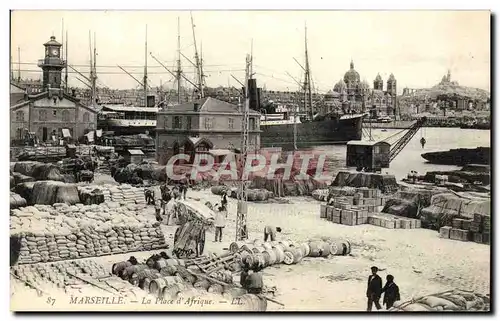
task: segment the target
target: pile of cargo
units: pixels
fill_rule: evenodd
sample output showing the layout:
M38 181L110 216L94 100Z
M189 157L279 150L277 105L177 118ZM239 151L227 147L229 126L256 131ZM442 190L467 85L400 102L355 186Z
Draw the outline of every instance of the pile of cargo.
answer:
M248 243L244 241L231 243L229 250L235 254L237 263L241 266L245 265L253 267L263 268L277 264L282 264L291 265L299 263L304 257L327 257L331 255L339 255L344 256L350 254L351 250L351 246L348 241L328 240L312 240L301 243L294 242L290 240L284 241L278 241L264 242L256 240L252 243Z
M73 292L77 295L85 294L86 295L97 295L102 296L104 292L122 296L136 298L137 294L147 295L147 293L139 293L129 282L125 282L117 277L111 276L109 272L101 265L92 260L68 260L68 261L53 263L43 263L20 265L15 266L11 268L11 286L16 290L25 292L25 287L50 295L55 296L59 293L68 295Z
M421 228L421 221L418 219L412 219L393 215L384 213L371 213L368 218L368 224L375 225L373 226L378 226L390 229L412 229Z
M473 219L466 219L456 218L452 219L452 226L445 226L440 228L439 235L442 238L448 238L453 240L468 241L472 241L478 243L486 244L490 244L490 216L486 216L479 214L474 214Z
M247 201L265 201L274 198L274 193L265 189L247 189ZM216 195L221 195L225 192L229 197L236 198L238 197L238 188L231 188L227 186L221 185L211 187L211 192Z
M165 247L165 239L158 222L152 221L143 216L144 207L139 205L120 206L116 203L106 202L99 205L89 205L78 204L71 206L65 204L43 205L37 205L11 210L11 236L20 237L21 248L18 264L24 264L56 261L146 250Z
M132 204L145 205L144 189L131 186L127 184L113 185L107 185L85 185L77 187L80 195L85 194L90 194L94 191L97 190L101 191L104 197L104 201L110 201L119 203L121 205L127 205Z
M137 264L137 262L125 261L115 263L112 268L112 273L119 276L130 283L139 287L154 297L161 300L175 300L181 298L186 298L195 297L205 300L212 300L213 302L228 301L229 303L219 307L219 309L228 310L253 311L266 311L267 307L267 303L266 299L252 294L248 294L247 291L233 284L231 280L221 281L209 276L199 268L198 263L207 258L200 258L196 260L182 260L161 258L154 260L150 258L144 264ZM228 304L238 297L239 304Z
M469 312L476 311L490 311L490 299L489 295L485 295L473 292L474 291L456 290L451 290L444 292L430 295L404 302L399 301L395 302L393 307L388 311L399 312L454 312L465 311Z

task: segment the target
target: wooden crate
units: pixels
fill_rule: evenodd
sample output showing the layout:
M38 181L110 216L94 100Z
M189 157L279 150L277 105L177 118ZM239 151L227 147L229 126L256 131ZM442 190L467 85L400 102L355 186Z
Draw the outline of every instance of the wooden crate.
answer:
M341 224L341 216L333 216L332 218L332 222L337 224Z
M469 241L470 239L469 234L471 233L467 230L459 229L452 228L450 232L450 239L464 241Z
M474 233L480 233L482 229L481 228L481 223L479 222L472 221L470 224L469 230Z
M400 219L400 228L403 229L411 229L411 220L404 219Z
M329 222L330 220L331 222L333 213L334 207L332 206L328 206L327 209L326 214L326 218Z
M332 219L334 218L338 218L340 221L341 213L341 209L337 208L333 208L332 213Z
M377 203L377 199L373 198L365 198L364 201L364 205L370 205L375 206L379 205Z
M490 244L490 233L482 233L482 235L483 239L482 239L484 244Z
M368 217L366 216L358 216L357 221L357 225L368 224Z
M370 206L372 205L368 206L367 205L367 209L369 213L373 213L377 212L378 208L375 206Z
M416 221L415 226L415 228L421 228L421 220L419 219L414 220Z
M483 216L481 214L477 214L477 213L473 215L473 222L475 222L481 224L483 220Z
M443 226L445 227L441 227L439 231L439 236L440 238L444 238L449 239L450 237L450 233L452 228L448 226Z
M490 217L486 216L484 218L483 216L482 228L483 232L489 232L490 230Z
M341 203L340 206L341 209L344 210L349 210L351 207L351 205L347 203Z
M348 210L343 210L341 216L341 223L344 225L348 225L350 226L357 225L357 213L356 211Z
M477 243L483 243L483 234L481 233L473 233L473 241Z
M470 230L470 225L471 227L472 220L463 220L462 225L462 229L465 230Z
M383 217L385 218L381 218L381 226L385 228L391 229L395 229L395 220L391 218Z
M368 223L375 226L379 226L381 225L381 221L379 217L375 216L369 216L368 219Z
M320 218L326 218L327 216L327 205L320 205Z
M462 224L464 220L463 219L455 218L453 219L452 220L452 228L457 229L462 229Z

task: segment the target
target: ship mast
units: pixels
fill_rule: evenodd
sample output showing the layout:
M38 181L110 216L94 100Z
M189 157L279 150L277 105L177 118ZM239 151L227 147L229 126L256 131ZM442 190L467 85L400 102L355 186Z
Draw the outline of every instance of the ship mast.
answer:
M64 51L65 53L65 88L65 92L68 93L68 32L66 31L66 47Z
M181 104L181 72L182 74L181 65L181 47L180 28L180 19L178 16L178 39L177 44L178 48L177 52L178 56L177 63L177 69L176 74L177 86L178 104Z
M20 65L21 67L20 52L20 47L18 47L18 79L17 79L19 84L21 81L21 69Z
M93 77L94 96L93 105L95 108L95 104L98 97L97 90L97 79L96 62L96 58L97 54L96 49L96 34L94 31L94 37L93 56L93 71L94 79Z
M147 26L146 24L145 37L145 56L144 75L143 82L144 100L144 106L147 107L147 103L148 87L147 65Z
M194 43L195 55L195 59L196 67L197 71L198 85L200 92L200 98L204 98L203 81L203 77L200 60L198 54L196 39L195 32L195 27L193 18L192 13L190 13L191 17L192 30Z
M93 61L92 42L91 32L89 29L89 47L90 67L90 80L91 84L90 100L91 106L94 106L95 98L95 83Z
M305 75L304 84L305 104L306 108L305 108L307 111L307 105L306 100L309 104L309 108L310 120L312 120L314 115L313 113L312 102L311 81L310 69L308 53L307 38L307 26L305 26Z

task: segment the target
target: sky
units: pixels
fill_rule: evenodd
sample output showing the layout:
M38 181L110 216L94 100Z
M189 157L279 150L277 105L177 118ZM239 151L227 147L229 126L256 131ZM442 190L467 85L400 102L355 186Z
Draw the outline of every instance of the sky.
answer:
M233 76L243 82L246 55L253 52L253 70L259 86L271 90L298 90L298 85L295 80L302 81L303 71L295 59L304 66L305 25L307 25L309 59L314 85L320 93L330 90L348 70L351 58L362 79L372 86L378 72L383 77L385 89L387 77L393 73L397 80L399 94L405 88L426 88L437 84L450 68L453 80L467 86L490 90L490 13L486 11L193 11L198 52L202 50L207 86L240 86ZM121 65L138 79L142 79L144 70L146 27L148 43L148 78L151 86L173 85L173 77L150 56L149 51L173 71L177 57L178 17L180 21L181 52L194 62L194 44L189 11L13 11L11 15L11 51L15 77L19 68L18 47L20 48L21 74L22 78L40 78L41 70L35 65L44 55L43 44L53 35L61 42L62 19L68 35L68 63L84 74L89 73L89 31L96 34L98 85L121 89L138 87L137 83L116 66ZM187 78L195 80L194 68L185 58L181 60ZM69 78L69 86L83 86L71 71Z

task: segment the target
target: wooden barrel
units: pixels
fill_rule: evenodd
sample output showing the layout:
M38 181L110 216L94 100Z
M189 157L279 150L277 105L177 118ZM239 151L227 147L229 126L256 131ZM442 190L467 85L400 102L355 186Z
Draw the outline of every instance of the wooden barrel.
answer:
M290 247L284 251L285 257L283 262L288 265L296 264L297 263L301 261L302 257L302 252L299 248Z
M180 283L179 278L172 276L166 276L168 277L164 277L153 280L150 284L149 291L152 294L157 297L161 297L163 289L166 287L176 285L174 284Z
M271 250L273 248L273 244L272 246L271 242L266 242L262 244L262 248L263 247L267 250Z
M274 247L273 250L276 256L276 260L275 264L278 264L283 262L285 257L284 253L284 249L280 247Z
M200 288L206 290L210 287L210 283L209 281L205 279L203 279L196 281L193 285L194 288Z
M160 272L163 276L168 276L175 275L176 272L177 274L177 268L174 266L168 266L161 269Z
M252 252L257 254L266 251L266 248L262 246L260 246L252 248Z
M131 275L136 272L149 268L147 265L143 264L139 265L133 265L129 266L125 269L122 271L122 275L121 278L125 280L130 278Z
M344 256L350 254L350 243L346 241L336 241L330 243L330 253L335 256Z
M219 284L211 284L207 291L210 293L222 294L223 292L223 287Z
M252 294L245 294L239 297L238 298L238 299L241 305L241 310L246 311L266 311L267 307L267 301L266 299L262 299L256 295Z
M330 253L330 245L326 242L321 241L317 241L309 243L310 249L309 257L327 257Z
M144 290L149 292L150 285L153 280L163 277L160 273L156 273L149 277L146 277L139 281L139 287Z
M235 253L239 251L244 244L245 246L246 242L244 241L240 241L236 242L232 242L229 247L230 252Z
M253 246L251 245L246 244L242 246L241 249L243 251L250 252L248 253L253 253L252 250Z
M132 265L132 263L128 261L124 261L122 262L118 262L112 265L112 274L115 275L120 275L123 270Z
M309 256L311 248L310 250L310 248L309 243L305 242L305 243L300 244L300 248L302 252L303 256L304 257L305 257Z
M271 241L267 243L272 244L270 245L274 247L281 243L277 242L279 241Z
M244 289L239 287L229 287L224 289L224 294L229 297L232 298L240 297L241 296L247 293L248 292Z
M281 244L286 247L295 247L295 243L293 241L289 240L282 240L284 241L279 241L279 244Z
M196 277L191 274L186 268L179 266L177 266L177 272L178 276L182 277L182 279L191 284L193 284L195 281L196 283Z
M129 283L130 283L135 286L139 286L140 281L146 277L150 277L157 273L158 271L154 269L142 269L144 270L137 271L132 273L129 278Z
M276 263L277 259L277 256L275 252L271 249L272 250L267 250L262 253L263 257L264 255L265 264L266 266L270 266Z
M252 242L252 243L255 247L262 246L262 245L264 242L260 239L254 239Z
M162 292L161 297L165 299L176 299L178 295L181 291L187 290L188 288L192 288L191 284L180 283L164 287Z
M261 268L265 267L265 262L264 257L263 255L259 253L256 253L252 255L247 257L247 263L250 267L252 269L257 268Z

